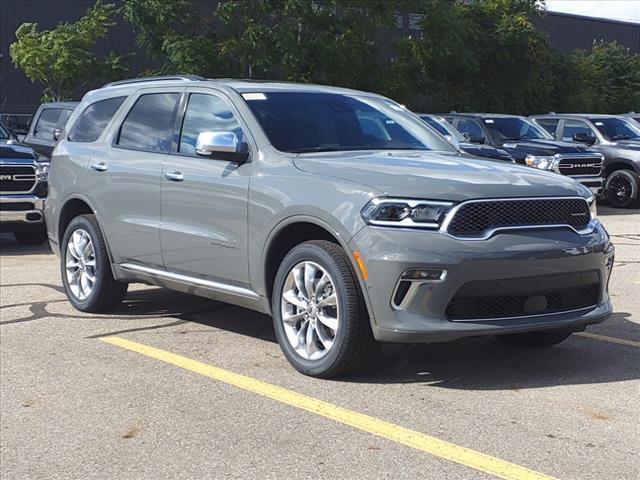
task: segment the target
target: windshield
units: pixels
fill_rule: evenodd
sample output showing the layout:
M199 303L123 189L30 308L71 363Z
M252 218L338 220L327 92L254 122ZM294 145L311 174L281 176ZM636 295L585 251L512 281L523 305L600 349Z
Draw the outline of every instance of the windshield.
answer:
M4 126L5 125L0 124L0 140L4 140L3 141L11 139L9 133Z
M633 139L640 139L640 128L635 125L626 119L613 117L611 118L604 117L606 118L590 118L591 121L606 139L610 141L626 140Z
M263 93L244 93L243 97L256 117L272 145L280 151L296 153L331 151L370 150L433 150L456 151L447 141L425 126L421 120L401 106L387 99L345 94L300 92L267 92Z
M467 141L464 136L442 117L435 117L424 115L423 117L421 114L420 118L433 128L443 135L447 135L455 139L459 142L465 142Z
M497 141L511 141L527 139L554 139L550 134L530 121L519 117L483 117L483 121L485 125Z

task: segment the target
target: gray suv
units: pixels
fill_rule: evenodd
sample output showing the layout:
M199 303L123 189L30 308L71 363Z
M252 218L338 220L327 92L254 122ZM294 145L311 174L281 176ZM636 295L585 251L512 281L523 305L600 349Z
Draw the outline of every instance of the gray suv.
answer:
M607 286L615 250L597 217L590 189L557 174L508 163L464 156L404 107L379 95L331 87L283 83L201 79L189 77L121 81L88 93L74 113L53 154L50 170L50 196L44 207L51 246L61 257L62 283L72 305L83 312L113 310L124 297L129 282L144 282L232 303L271 315L282 352L297 370L309 375L329 378L358 368L377 342L434 342L490 334L510 346L547 347L611 315Z

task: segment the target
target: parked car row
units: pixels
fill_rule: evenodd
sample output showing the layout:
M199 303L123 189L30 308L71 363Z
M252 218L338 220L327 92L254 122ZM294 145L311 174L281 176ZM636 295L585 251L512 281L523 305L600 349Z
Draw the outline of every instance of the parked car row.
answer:
M516 162L540 169L553 171L571 177L606 199L611 206L621 208L637 208L640 204L640 125L637 121L640 116L633 112L623 115L550 114L527 117L508 115L451 112L443 115L417 114L426 122L465 152L481 157L500 158L495 152L502 152ZM459 133L466 142L460 140Z

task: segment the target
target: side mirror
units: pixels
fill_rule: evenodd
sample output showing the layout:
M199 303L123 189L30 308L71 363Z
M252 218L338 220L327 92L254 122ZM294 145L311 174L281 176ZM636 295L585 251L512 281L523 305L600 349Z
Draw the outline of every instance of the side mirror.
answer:
M596 138L587 134L583 132L577 132L579 133L574 133L572 137L573 141L583 143L590 145L594 144L596 140Z
M54 141L58 141L61 135L62 131L61 129L55 128L53 131L53 139Z
M239 146L241 146L235 133L230 131L206 131L199 133L197 139L195 149L197 155L218 159L231 161L239 163L245 163L250 153L239 151Z

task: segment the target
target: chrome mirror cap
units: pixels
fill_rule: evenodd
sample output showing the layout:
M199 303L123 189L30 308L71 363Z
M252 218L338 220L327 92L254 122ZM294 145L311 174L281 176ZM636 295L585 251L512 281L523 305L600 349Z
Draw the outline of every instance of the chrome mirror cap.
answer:
M238 150L238 139L235 133L230 131L205 131L200 133L197 138L195 150L198 155L208 156L217 153L236 153Z

